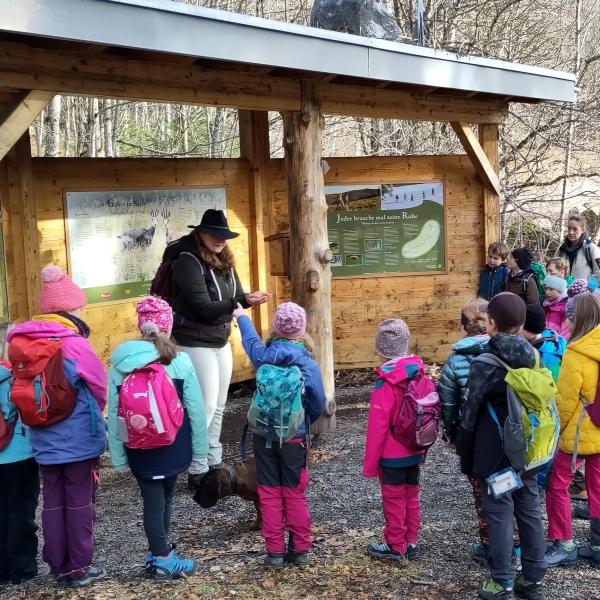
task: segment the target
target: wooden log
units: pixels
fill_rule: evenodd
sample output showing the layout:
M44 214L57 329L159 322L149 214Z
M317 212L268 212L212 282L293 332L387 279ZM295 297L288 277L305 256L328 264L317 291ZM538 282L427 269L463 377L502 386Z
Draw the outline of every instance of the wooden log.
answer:
M250 165L249 174L250 180L249 187L250 221L248 227L250 246L250 276L253 290L265 291L274 289L274 285L268 272L269 268L268 244L263 241L270 234L271 194L269 126L267 112L253 111L239 111L240 157L248 159ZM266 303L254 309L254 320L257 330L264 337L268 336L272 315L272 304Z
M451 124L456 134L473 164L484 185L493 193L497 196L500 194L500 183L496 168L491 163L470 125L462 122L452 122Z
M0 159L1 161L8 152L17 142L23 135L54 95L52 92L36 90L31 90L18 95L11 104L4 108L0 116Z
M323 433L335 429L335 416L331 293L331 272L329 264L327 220L327 207L324 191L323 171L321 165L323 116L321 115L317 83L304 80L301 85L301 111L283 114L285 159L288 187L288 207L290 238L290 276L292 299L306 309L308 325L307 329L315 342L314 356L320 367L327 399L326 413L312 430L316 433Z
M484 235L484 243L486 250L492 242L500 241L500 215L499 192L491 191L486 186L483 190ZM495 172L498 173L499 167L499 147L498 149L499 135L498 126L494 124L485 124L479 126L479 138L481 146Z

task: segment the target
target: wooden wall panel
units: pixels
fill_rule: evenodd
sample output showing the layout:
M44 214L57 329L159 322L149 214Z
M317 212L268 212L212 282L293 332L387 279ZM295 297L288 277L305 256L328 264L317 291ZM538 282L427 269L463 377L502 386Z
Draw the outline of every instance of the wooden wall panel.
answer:
M63 203L64 193L69 190L146 188L151 189L186 187L226 187L229 225L242 235L231 243L236 256L239 275L246 290L250 290L249 238L247 225L250 221L249 190L249 168L246 160L77 159L41 159L33 159L34 188L36 200L40 251L40 268L52 261L67 268L66 238ZM92 305L86 308L83 316L92 329L91 343L105 361L114 348L122 342L136 337L134 300L103 305ZM240 343L239 332L234 328L232 339L234 354L234 380L248 379L252 372Z
M479 273L484 255L482 187L467 156L385 158L378 157L326 159L331 168L326 177L326 184L395 183L443 180L445 187L445 196L447 207L448 273L441 275L409 275L346 279L333 279L333 300L334 350L336 368L362 367L377 364L373 349L375 329L381 320L395 316L404 318L410 326L412 334L412 349L426 360L443 361L447 356L451 344L460 337L459 317L461 308L465 302L475 296ZM287 208L286 183L282 160L272 162L274 232L287 229ZM290 291L285 278L278 277L276 285L277 302L289 298Z

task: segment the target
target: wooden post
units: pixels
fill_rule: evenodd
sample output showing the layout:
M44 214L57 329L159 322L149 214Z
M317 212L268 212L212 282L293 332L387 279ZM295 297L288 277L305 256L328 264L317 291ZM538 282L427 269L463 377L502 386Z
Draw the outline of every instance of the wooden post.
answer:
M250 166L250 221L249 228L251 290L274 291L273 281L269 273L268 245L263 239L270 234L271 200L270 151L268 113L264 111L247 111L239 110L238 114L239 118L240 157L248 159ZM272 305L264 304L254 310L254 322L258 332L264 337L269 334L272 315Z
M3 161L3 185L0 181L0 190L2 194L3 222L7 227L5 243L10 318L16 320L26 319L39 312L40 270L36 206L34 197L31 164L31 151L29 134L27 131L8 153Z
M486 186L483 186L484 233L484 238L485 250L493 242L500 241L500 218L499 195ZM494 124L484 124L479 126L479 142L489 162L497 175L499 171L499 134L498 125Z
M290 278L293 300L303 306L307 311L308 330L315 343L314 356L320 367L327 399L326 414L313 428L313 433L324 433L335 428L333 349L331 298L331 272L330 267L331 253L329 249L327 225L327 207L325 199L323 173L321 164L323 119L320 109L318 82L302 80L301 85L301 111L283 114L285 159L288 185L288 216L290 228Z

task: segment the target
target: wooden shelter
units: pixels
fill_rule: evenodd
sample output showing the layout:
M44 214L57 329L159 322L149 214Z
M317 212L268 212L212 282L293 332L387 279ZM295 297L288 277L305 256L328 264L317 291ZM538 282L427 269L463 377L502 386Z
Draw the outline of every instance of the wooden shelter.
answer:
M441 360L458 334L459 307L474 294L486 246L499 236L498 126L505 122L510 102L573 101L576 81L570 74L303 27L160 0L0 0L0 188L6 268L7 305L3 316L23 320L37 310L40 266L53 261L70 268L64 196L74 190L226 188L229 222L244 234L234 243L240 275L247 288L272 290L276 303L289 296L305 306L333 413L333 368L373 365L373 331L382 318L401 314L412 328L414 348L427 359ZM239 109L241 159L228 160L31 158L28 128L54 94L60 94L230 107ZM444 187L445 259L441 269L432 273L332 278L324 185L396 184L440 181ZM324 178L321 151L324 114L450 122L467 155L326 159L330 169ZM91 304L85 315L93 330L92 344L105 359L117 344L134 335L133 300L124 302ZM285 161L270 159L267 110L284 114ZM268 268L282 252L280 243L265 244L264 237L289 230L289 281ZM258 330L267 333L274 303L253 312ZM235 340L235 379L249 377L249 366Z

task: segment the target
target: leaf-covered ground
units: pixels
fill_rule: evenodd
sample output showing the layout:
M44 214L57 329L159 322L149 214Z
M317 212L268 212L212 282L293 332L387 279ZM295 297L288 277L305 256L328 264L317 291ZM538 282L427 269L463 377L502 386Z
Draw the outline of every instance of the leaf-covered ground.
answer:
M369 388L347 380L338 382L338 427L336 432L323 438L313 450L309 497L314 524L314 552L311 567L301 570L289 566L280 571L266 570L262 564L264 550L260 534L249 529L254 515L252 505L237 498L224 500L212 510L203 510L193 502L181 477L174 515L173 536L183 555L197 558L198 572L187 579L174 582L156 582L143 578L142 564L145 551L139 494L131 477L113 473L103 460L102 483L98 497L97 562L107 568L110 577L86 589L58 590L48 577L25 586L0 588L0 595L11 600L40 599L89 600L179 599L183 600L239 598L250 599L429 599L475 598L477 585L486 572L470 559L471 544L476 540L476 523L468 486L458 472L456 458L438 444L431 453L422 475L422 557L406 568L370 560L365 553L366 543L380 539L383 521L377 484L360 476ZM551 572L547 578L547 599L600 599L600 571L583 565ZM239 397L230 400L223 434L228 442L226 454L233 457L248 398ZM589 525L582 521L576 523L578 539L585 540Z

